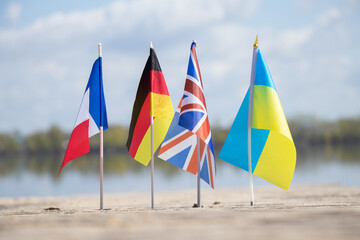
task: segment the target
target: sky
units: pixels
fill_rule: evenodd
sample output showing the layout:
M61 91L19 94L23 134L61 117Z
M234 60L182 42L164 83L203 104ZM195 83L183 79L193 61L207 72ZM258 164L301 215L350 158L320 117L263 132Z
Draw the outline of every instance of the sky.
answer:
M163 0L79 1L65 0L60 1L0 0L0 131L11 132L17 130L25 134L48 129L53 123L68 131L72 130L93 63L98 56L97 44L102 42L104 87L109 124L130 125L132 108L141 74L149 54L150 41L153 44L168 86L173 105L177 106L183 92L191 42L196 39L198 58L202 76L210 124L226 127L231 125L249 86L253 45L256 35L259 34L259 46L271 72L285 114L288 119L303 115L310 115L327 120L360 116L360 46L360 1L354 0L333 1L293 0L288 1L242 0L187 0L177 1Z

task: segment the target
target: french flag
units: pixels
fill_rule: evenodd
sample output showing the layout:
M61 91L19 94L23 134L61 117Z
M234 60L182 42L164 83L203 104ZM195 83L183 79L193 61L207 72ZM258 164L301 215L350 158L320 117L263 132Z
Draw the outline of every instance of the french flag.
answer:
M90 151L89 144L89 138L100 132L100 127L102 127L105 131L108 127L106 109L103 87L102 68L102 57L100 57L94 62L88 83L85 91L77 117L68 145L59 173L66 164L72 160L85 154Z

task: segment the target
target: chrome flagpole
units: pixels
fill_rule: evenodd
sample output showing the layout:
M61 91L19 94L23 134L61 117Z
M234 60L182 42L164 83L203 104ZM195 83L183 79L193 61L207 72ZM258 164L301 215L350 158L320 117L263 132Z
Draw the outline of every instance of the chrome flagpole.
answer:
M100 126L100 210L103 210L103 126ZM98 51L99 57L102 57L101 44L100 42L98 45Z
M151 208L154 209L154 159L153 142L153 117L154 116L150 115L151 121Z
M251 77L249 93L249 99L248 120L248 165L249 179L249 183L251 199L250 205L253 206L254 204L254 196L253 183L253 179L251 153L251 131L252 127L253 111L253 105L254 85L255 79L256 65L258 49L258 36L256 36L256 39L253 48L253 57L252 62Z
M150 117L151 123L151 208L154 209L154 151L153 147L154 143L153 128L153 122L152 107L153 102L151 97L151 106L150 104L151 109L151 113ZM150 48L153 49L153 46L151 41L150 44Z
M197 141L197 206L200 207L201 205L201 200L200 193L201 195L200 188L201 184L200 177L200 146L200 140L199 136L196 135Z

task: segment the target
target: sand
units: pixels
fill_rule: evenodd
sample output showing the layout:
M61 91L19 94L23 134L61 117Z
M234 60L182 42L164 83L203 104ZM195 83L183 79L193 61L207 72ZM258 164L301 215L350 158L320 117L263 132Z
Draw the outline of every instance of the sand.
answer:
M249 206L249 196L248 189L229 189L207 190L202 192L202 208L191 208L196 200L196 190L169 192L155 192L155 210L150 209L150 193L104 194L104 210L98 211L99 201L99 196L72 196L57 198L36 198L0 199L0 239L111 239L222 239L299 239L303 240L314 239L322 239L326 240L337 239L360 239L360 189L340 186L328 185L324 186L292 186L288 192L271 186L255 188L255 206Z

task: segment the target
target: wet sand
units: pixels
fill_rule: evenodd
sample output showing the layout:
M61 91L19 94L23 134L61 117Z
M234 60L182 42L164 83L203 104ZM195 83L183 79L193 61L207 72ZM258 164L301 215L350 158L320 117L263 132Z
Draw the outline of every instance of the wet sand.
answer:
M155 192L155 210L150 209L150 193L104 194L104 206L105 210L99 211L99 196L72 196L57 198L20 198L16 199L0 198L0 239L108 239L220 239L299 239L303 240L314 239L330 240L335 239L360 239L360 189L348 187L329 185L323 186L291 186L288 192L273 186L255 188L255 206L249 206L249 192L247 188L235 189L222 189L202 191L202 208L191 208L196 200L196 190L169 192Z

